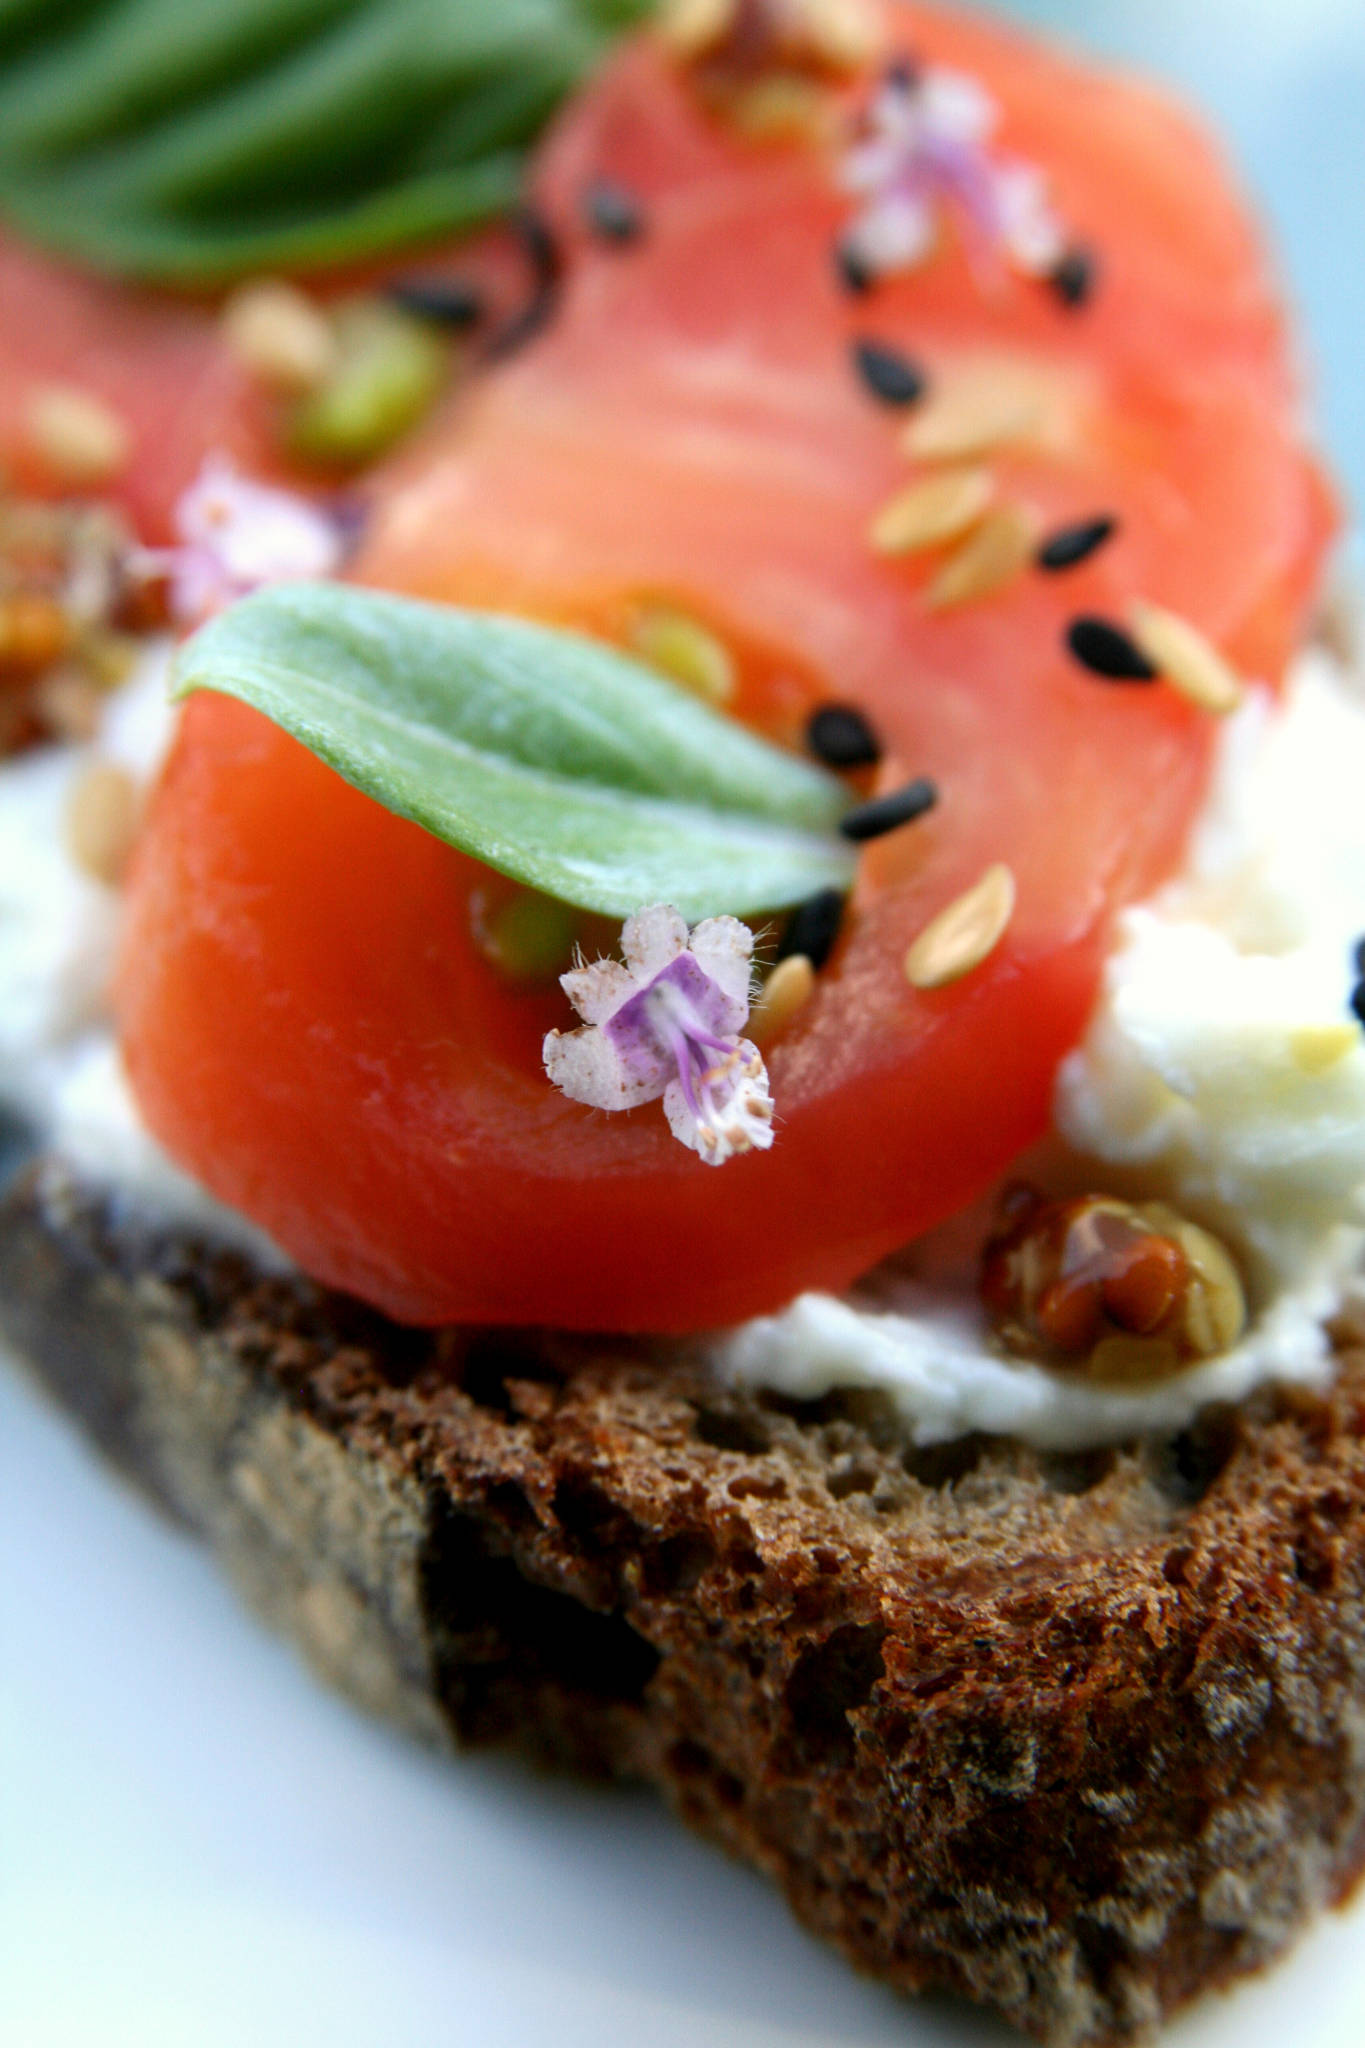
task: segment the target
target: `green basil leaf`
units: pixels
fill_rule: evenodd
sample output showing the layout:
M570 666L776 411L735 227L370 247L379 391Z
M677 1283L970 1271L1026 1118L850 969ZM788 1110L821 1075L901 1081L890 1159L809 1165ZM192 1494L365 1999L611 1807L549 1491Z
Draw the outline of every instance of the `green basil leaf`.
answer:
M203 688L223 692L258 708L364 793L443 840L527 885L578 906L622 918L648 902L671 901L690 920L726 911L743 915L792 904L822 888L850 886L855 855L834 830L849 801L844 786L828 773L771 745L635 661L596 641L522 620L444 607L342 585L299 583L262 589L207 624L180 651L172 690L178 698Z
M216 284L269 264L299 268L347 262L476 224L505 208L516 189L525 152L558 102L601 57L616 34L647 11L652 0L212 0L94 0L0 0L0 207L26 234L98 269L164 283Z

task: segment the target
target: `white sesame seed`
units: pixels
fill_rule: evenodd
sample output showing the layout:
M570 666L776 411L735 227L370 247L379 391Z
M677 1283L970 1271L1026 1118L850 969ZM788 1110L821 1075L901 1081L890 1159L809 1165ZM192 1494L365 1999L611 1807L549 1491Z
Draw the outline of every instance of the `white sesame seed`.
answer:
M815 972L811 961L805 954L792 954L777 964L766 978L750 1016L746 1034L757 1043L764 1043L781 1032L811 997L815 986Z
M24 417L29 443L57 482L78 487L107 481L124 467L131 451L131 438L126 422L103 399L78 387L53 384L35 387L28 396Z
M633 623L630 635L632 649L653 667L708 703L720 706L732 700L737 682L734 660L723 642L700 622L683 611L661 606L640 611Z
M957 981L981 963L995 948L1008 926L1015 906L1016 890L1012 871L1001 863L989 867L978 881L935 916L914 941L905 956L904 969L907 980L919 990L935 989Z
M318 388L332 372L338 359L338 343L330 321L304 292L283 280L261 279L242 284L226 301L222 315L223 334L232 353L254 378L271 389L287 395L300 395Z
M1065 439L1071 410L1060 378L1028 360L996 356L972 360L937 373L925 398L919 403L902 436L902 448L913 458L926 461L966 461L1009 447L1051 445Z
M875 552L894 555L920 551L960 537L980 521L989 507L995 486L990 471L978 465L951 468L912 483L887 502L876 515L869 530L869 539Z
M1235 672L1204 634L1181 616L1140 600L1130 607L1129 622L1134 641L1164 680L1188 701L1219 716L1234 710L1242 700L1243 686Z
M925 592L926 603L934 610L943 610L984 598L1012 582L1032 562L1038 525L1028 509L1014 502L996 506L943 564Z
M72 859L83 872L108 885L115 885L122 875L136 835L140 805L138 786L126 769L110 761L94 761L84 770L71 789L65 820L66 847Z

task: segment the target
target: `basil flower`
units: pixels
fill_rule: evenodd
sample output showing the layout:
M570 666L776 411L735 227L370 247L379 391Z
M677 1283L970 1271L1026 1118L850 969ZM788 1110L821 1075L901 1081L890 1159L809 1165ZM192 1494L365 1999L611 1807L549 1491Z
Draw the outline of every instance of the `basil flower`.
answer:
M547 1075L570 1099L609 1111L626 1110L660 1097L673 1135L713 1166L741 1153L773 1144L773 1105L764 1063L755 1045L738 1035L749 1016L753 935L743 923L728 915L706 919L691 931L674 907L658 905L638 911L624 923L621 940L624 963L607 959L574 968L560 982L585 1024L573 1032L550 1031L543 1044Z

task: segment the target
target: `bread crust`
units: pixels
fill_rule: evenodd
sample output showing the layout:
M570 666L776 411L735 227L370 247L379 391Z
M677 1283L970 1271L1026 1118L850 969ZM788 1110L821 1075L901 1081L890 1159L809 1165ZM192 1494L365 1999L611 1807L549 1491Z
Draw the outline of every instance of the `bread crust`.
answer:
M1131 2039L1190 1998L1273 1958L1312 1910L1343 1899L1365 1863L1365 1330L1339 1329L1340 1375L1327 1397L1267 1397L1163 1441L1066 1458L981 1439L915 1452L876 1399L846 1396L806 1405L722 1391L683 1353L525 1333L412 1333L302 1281L263 1278L239 1259L147 1235L50 1162L25 1171L0 1205L0 1331L108 1456L177 1519L206 1539L257 1613L296 1641L320 1676L428 1743L507 1743L545 1762L653 1781L687 1821L773 1875L802 1919L864 1968L908 1990L942 1987L988 2004L1031 2033L1067 2045Z

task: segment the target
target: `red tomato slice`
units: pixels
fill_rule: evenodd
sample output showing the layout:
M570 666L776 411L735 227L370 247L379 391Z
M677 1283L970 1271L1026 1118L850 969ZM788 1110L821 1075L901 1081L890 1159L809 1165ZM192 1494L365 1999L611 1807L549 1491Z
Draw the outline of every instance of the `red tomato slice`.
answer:
M792 743L815 702L855 700L883 735L882 787L925 772L941 786L937 811L868 850L838 952L768 1059L780 1122L773 1151L710 1170L670 1138L658 1106L606 1117L558 1097L540 1070L541 1033L575 1022L558 990L520 990L489 966L470 933L479 869L358 796L257 716L221 699L192 704L137 865L119 998L127 1059L151 1127L212 1189L262 1222L312 1272L412 1321L502 1320L617 1329L688 1330L772 1309L804 1287L836 1287L976 1194L1046 1124L1055 1066L1084 1029L1115 912L1171 871L1206 782L1213 723L1163 686L1130 690L1096 681L1063 648L1067 620L1084 611L1120 618L1139 595L1189 616L1251 674L1277 678L1299 634L1330 524L1325 491L1299 443L1288 347L1259 246L1205 141L1160 99L977 23L907 9L918 55L970 70L1000 103L1002 145L1047 169L1059 211L1102 264L1094 303L1072 311L1036 279L980 280L957 249L857 300L839 288L830 253L849 209L820 149L744 144L713 121L649 41L630 47L561 125L543 159L539 193L570 244L560 317L382 480L361 577L435 598L539 614L615 635L641 599L681 604L725 637L740 659L739 714ZM1007 590L947 612L925 606L926 566L873 555L868 520L910 476L897 415L875 402L851 372L850 344L863 335L909 351L943 382L985 350L1043 366L1062 394L1054 442L995 460L1000 490L1051 524L1112 512L1119 537L1064 577L1026 571ZM998 860L1013 867L1019 906L1004 941L973 974L938 992L911 990L901 962L925 922ZM623 184L645 202L647 233L626 248L593 243L580 226L582 192L595 177Z

